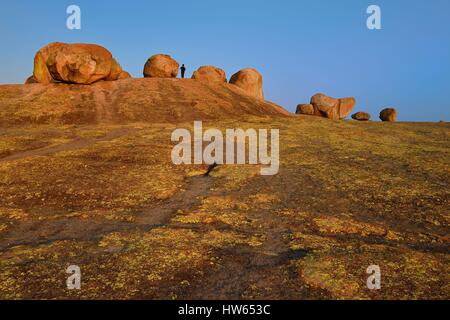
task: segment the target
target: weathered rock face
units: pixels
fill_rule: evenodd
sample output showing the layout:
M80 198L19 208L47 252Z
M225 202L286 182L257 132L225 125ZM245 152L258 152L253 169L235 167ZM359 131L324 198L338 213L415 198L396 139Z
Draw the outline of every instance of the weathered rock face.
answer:
M227 82L225 71L219 68L212 66L203 66L193 73L192 79L201 80L201 81L222 82Z
M348 117L354 108L356 104L356 99L353 97L346 97L348 98L343 98L339 99L340 103L339 108L339 119L344 119Z
M314 108L314 114L316 115L335 120L344 119L350 114L354 107L357 101L353 97L337 99L332 97L327 96L321 93L314 95L311 99L311 104Z
M263 79L261 74L255 69L251 68L247 68L239 71L232 76L229 83L237 86L244 90L247 94L260 99L264 99L263 86Z
M311 104L299 104L297 107L296 114L309 115L314 115L314 106Z
M397 113L396 109L392 108L385 108L387 109L383 109L380 113L380 119L384 122L396 122L397 120Z
M365 112L358 112L352 115L352 119L359 121L369 121L371 118L370 114Z
M111 65L111 70L109 75L105 80L109 81L113 81L118 79L123 70L119 63L118 63L116 59L112 58Z
M103 47L93 44L76 44L52 43L36 52L33 75L36 81L40 83L49 83L53 81L58 81L66 83L81 84L90 84L102 80L107 80L111 81L116 80L122 71L122 69L109 51Z
M49 68L47 62L51 55L56 56L58 51L65 45L64 43L54 42L56 43L51 43L45 47L41 48L36 54L34 60L34 65L33 76L37 82L47 84L53 81L54 79L50 73Z
M157 123L171 123L176 124L190 122L200 119L221 121L225 119L231 119L239 121L248 116L272 116L284 119L291 117L291 113L276 104L249 96L241 89L236 86L217 82L210 83L202 81L160 78L139 78L114 81L101 81L93 85L62 84L8 85L0 85L0 128L11 126L35 124L77 124L116 123L120 124L140 122ZM190 106L187 113L187 102Z
M118 80L132 78L132 77L128 72L124 71L123 71L119 74L118 79Z
M163 54L158 54L149 58L146 63L144 67L144 77L165 78L176 78L178 74L179 66L178 62L174 60L171 56Z
M33 84L38 83L34 78L34 76L29 76L31 77L28 77L24 83L25 84Z
M317 115L331 119L339 119L338 112L339 104L339 100L325 95L320 93L315 95L311 98L311 103L313 106L315 111L315 115Z

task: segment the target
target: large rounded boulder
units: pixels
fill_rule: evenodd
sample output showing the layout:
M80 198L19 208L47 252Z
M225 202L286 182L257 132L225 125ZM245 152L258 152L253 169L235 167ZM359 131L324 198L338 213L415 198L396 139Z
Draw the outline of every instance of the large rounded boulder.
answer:
M225 71L219 68L212 66L203 66L193 73L192 79L193 79L210 82L219 82L226 83L227 81Z
M382 120L384 122L396 122L397 120L397 110L393 108L385 108L387 109L383 109L380 113L380 120Z
M178 62L173 59L170 55L162 54L154 55L148 59L144 67L144 72L143 70L144 77L163 78L176 78L179 70L179 66Z
M251 68L247 68L239 71L232 76L229 83L237 86L244 90L247 94L260 99L264 99L263 86L263 79L261 74L255 69Z
M339 99L331 97L321 93L318 93L311 98L311 104L314 108L314 114L316 115L335 120L344 119L350 114L356 104L356 100L352 97Z
M108 50L101 46L93 44L69 44L56 42L48 45L37 52L35 58L33 75L35 80L40 83L49 83L55 81L77 84L90 84L102 80L107 80L111 81L116 80L122 71L121 67Z

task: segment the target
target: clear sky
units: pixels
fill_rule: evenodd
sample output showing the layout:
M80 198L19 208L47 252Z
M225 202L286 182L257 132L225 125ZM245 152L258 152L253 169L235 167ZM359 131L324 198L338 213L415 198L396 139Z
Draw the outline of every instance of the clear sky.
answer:
M266 98L294 111L297 104L308 102L313 94L320 92L336 97L355 96L357 100L355 111L369 111L375 119L382 108L392 106L399 110L399 119L406 121L450 121L450 0L444 0L247 0L168 0L164 1L142 0L43 0L37 1L5 0L1 2L0 19L1 45L0 56L0 83L22 83L32 73L34 53L41 47L53 41L95 43L107 47L126 70L136 77L141 77L143 66L148 57L156 53L166 53L187 66L189 74L201 65L213 65L223 68L229 77L243 67L255 67L264 75ZM66 26L66 8L72 4L80 5L82 13L82 30L68 30ZM382 30L367 30L367 7L374 3L382 8Z

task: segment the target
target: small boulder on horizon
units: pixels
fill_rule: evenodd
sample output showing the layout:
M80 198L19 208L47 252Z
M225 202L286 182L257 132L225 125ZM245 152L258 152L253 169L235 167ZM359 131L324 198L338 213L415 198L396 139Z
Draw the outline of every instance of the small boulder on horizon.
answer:
M396 122L397 120L397 116L398 114L396 109L394 108L385 108L387 109L383 109L380 113L380 120L382 120L384 122Z
M371 119L371 115L369 113L365 112L358 112L352 115L352 119L359 121L369 121Z

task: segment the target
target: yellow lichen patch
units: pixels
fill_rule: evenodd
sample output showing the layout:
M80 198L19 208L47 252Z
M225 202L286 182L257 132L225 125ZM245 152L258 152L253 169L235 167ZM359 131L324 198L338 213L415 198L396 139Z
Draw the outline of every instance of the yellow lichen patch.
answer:
M350 245L344 244L335 246L328 252L313 252L305 258L296 262L300 279L313 287L327 290L337 299L441 299L447 295L448 291L449 275L448 258L443 254L431 254L403 248L390 247L385 245L362 245L354 242ZM367 273L368 266L379 266L381 274L381 290L371 290L367 285L367 281L372 273Z
M333 217L320 217L312 219L319 229L319 232L327 234L345 234L350 235L373 236L384 236L387 231L383 227L373 224L365 223L353 220L349 218L343 217Z
M0 208L0 218L5 218L13 220L23 220L29 217L29 214L25 212L25 211L21 209L7 208Z
M311 213L297 210L295 209L279 209L281 210L276 210L276 214L282 217L285 217L303 221L309 220L313 216Z
M450 292L450 260L446 257L442 256L438 257L432 254L413 251L408 251L403 255L404 263L404 268L402 274L405 274L404 281L410 283L413 288L409 293L409 299L423 299L430 298L429 293L431 291L438 286L442 286L442 293L445 293L438 299L445 298L445 294ZM439 291L434 293L439 297Z
M196 177L204 175L206 172L205 168L193 168L189 170L188 170L186 174L187 177Z
M250 222L245 215L246 210L250 208L247 204L239 201L231 196L210 196L204 198L199 208L193 210L180 212L172 221L191 224L208 224L223 223L232 226L241 226Z
M326 290L330 292L335 299L362 299L368 297L361 292L363 283L349 273L342 261L335 259L331 259L327 256L322 257L307 257L298 263L300 278L313 288Z
M223 178L226 180L222 186L223 189L228 190L235 190L240 188L245 185L246 182L253 177L260 175L260 166L252 165L228 165L219 167L216 171L212 173L212 176L216 178Z
M261 193L259 194L253 195L249 197L251 207L266 208L270 208L275 204L280 202L280 198L277 194L273 194Z
M213 208L216 210L225 210L234 208L234 200L232 196L212 196L203 200L202 207L202 208L206 209L207 208Z
M293 250L312 250L315 252L327 252L340 245L338 241L333 239L315 235L310 234L306 234L299 232L297 232L291 235L290 248Z
M17 300L23 298L23 289L16 279L19 272L18 268L12 267L13 268L6 269L0 268L0 298L6 300Z
M256 235L253 235L249 237L244 236L235 232L219 231L213 231L206 233L202 240L203 243L213 247L220 248L238 245L248 245L252 247L257 247L261 245L265 241L261 238Z
M306 117L279 119L268 117L253 117L247 119L223 119L206 123L203 128L280 128L280 170L277 175L261 177L259 165L220 165L212 171L210 177L201 177L206 171L207 165L175 166L171 161L171 132L177 128L192 128L192 123L139 123L128 125L19 126L2 128L0 143L0 226L2 230L0 258L0 298L41 299L148 299L233 298L238 297L279 299L318 298L351 299L449 299L449 258L445 250L448 243L449 126L445 124L402 124L362 123ZM82 272L82 291L66 290L67 270L68 265L79 265ZM368 290L366 268L371 265L380 265L382 290ZM25 101L13 118L18 119L39 109L26 109ZM31 98L51 103L38 92ZM48 118L59 112L53 107L46 110ZM147 106L142 112L140 121L149 114ZM1 157L15 154L15 161ZM185 105L175 111L182 116ZM224 278L232 279L223 287ZM86 113L92 120L96 115Z
M247 223L247 221L243 221L241 216L239 214L231 213L219 213L197 212L193 212L182 215L179 215L172 220L173 222L177 222L189 224L207 224L207 225L219 223L223 223L234 226L239 226Z

